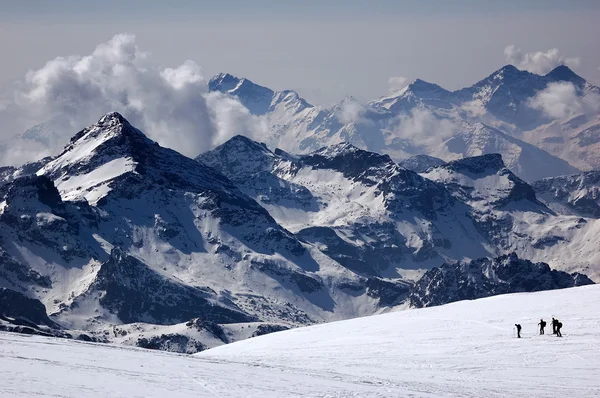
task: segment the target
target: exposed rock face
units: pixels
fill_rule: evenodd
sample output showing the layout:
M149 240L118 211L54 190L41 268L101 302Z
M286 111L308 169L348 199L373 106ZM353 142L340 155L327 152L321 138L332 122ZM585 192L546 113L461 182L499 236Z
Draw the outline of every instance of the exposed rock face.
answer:
M532 185L538 197L552 209L560 214L575 215L583 217L600 218L600 171L591 171L574 175L545 179L535 182Z
M585 285L594 284L587 276L577 273L569 274L565 272L553 270L545 263L533 263L527 260L519 259L514 253L493 259L484 258L473 261L442 265L426 272L423 276L414 286L409 296L410 305L418 308L439 305L461 300L471 300L500 294L559 289Z
M47 315L45 306L38 300L29 298L21 293L5 288L0 288L0 314L5 318L13 318L19 320L23 320L34 325L40 325L47 326L51 328L60 328L57 324L49 319Z
M101 306L117 316L124 323L144 322L156 324L172 324L181 323L193 318L198 318L218 323L230 323L255 321L256 319L246 314L234 306L227 307L221 303L217 303L212 299L215 293L208 288L200 288L186 285L158 273L137 259L124 253L120 249L114 248L111 252L110 258L102 264L93 282L82 296L74 300L72 306L78 307L82 302L99 296L98 302Z

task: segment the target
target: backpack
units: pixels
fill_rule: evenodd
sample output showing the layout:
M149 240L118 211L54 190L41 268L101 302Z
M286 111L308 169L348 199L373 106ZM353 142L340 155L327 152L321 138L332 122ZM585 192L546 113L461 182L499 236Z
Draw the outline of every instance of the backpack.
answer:
M541 322L541 326L542 328L546 327L546 322L544 321Z
M557 326L558 329L562 328L562 326L563 326L561 322L559 322L558 321Z

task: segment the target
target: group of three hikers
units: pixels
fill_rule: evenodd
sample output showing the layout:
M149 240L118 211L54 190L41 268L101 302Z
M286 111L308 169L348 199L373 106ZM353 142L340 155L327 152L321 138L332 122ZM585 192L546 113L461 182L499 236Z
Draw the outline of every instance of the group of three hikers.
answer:
M552 320L553 334L557 335L557 337L562 337L561 330L562 326L563 326L561 322L553 317ZM539 327L540 325L540 335L541 335L545 334L544 329L546 327L546 323L542 318L538 324ZM517 331L517 337L521 339L521 337L520 333L522 328L520 324L515 324Z

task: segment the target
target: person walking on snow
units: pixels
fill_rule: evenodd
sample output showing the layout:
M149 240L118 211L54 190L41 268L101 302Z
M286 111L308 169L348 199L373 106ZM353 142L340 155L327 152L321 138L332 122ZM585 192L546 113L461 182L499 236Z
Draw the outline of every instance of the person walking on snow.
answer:
M517 337L520 338L522 337L520 335L521 329L522 328L520 324L515 324L517 331Z
M540 335L541 335L545 334L544 329L546 325L546 323L543 319L543 317L540 321L540 323L538 324L540 327Z
M563 327L562 323L557 320L557 324L556 331L557 337L562 337L561 331L562 325Z
M553 334L557 334L557 326L558 320L556 320L553 316L552 321Z

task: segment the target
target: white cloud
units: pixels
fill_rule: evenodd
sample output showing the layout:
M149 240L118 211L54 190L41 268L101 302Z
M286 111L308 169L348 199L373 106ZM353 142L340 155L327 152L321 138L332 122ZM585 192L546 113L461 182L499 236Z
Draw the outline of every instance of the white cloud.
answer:
M548 117L554 119L561 119L581 114L590 114L600 111L600 96L592 92L583 97L578 94L577 90L573 84L569 82L559 82L549 84L545 89L539 92L528 101L528 105L533 108L541 111Z
M213 138L213 145L218 145L223 143L234 136L239 134L247 136L255 140L262 141L266 141L268 129L267 120L263 117L258 117L251 114L248 109L237 100L219 92L212 92L206 96L208 106L211 110L217 133Z
M580 63L580 58L565 58L560 54L559 49L555 48L549 50L545 52L541 51L526 53L512 45L508 45L504 51L505 57L507 61L520 69L529 71L538 74L546 74L556 67L564 64L571 67L578 67Z
M449 119L437 117L429 110L425 108L413 108L409 114L400 116L399 123L396 131L400 137L410 139L414 142L427 147L440 144L445 140L449 138L456 132L458 128L455 122Z
M485 117L488 113L485 107L482 102L483 101L477 100L471 100L473 101L468 101L462 104L461 109L470 117L477 118Z
M362 104L352 97L348 97L339 105L336 114L340 121L344 124L353 123L357 123L366 122L367 120L363 117L366 111L366 106Z
M32 125L52 119L57 115L66 116L65 122L49 144L50 148L40 148L40 152L56 153L78 129L96 122L105 112L119 111L133 124L162 145L172 148L188 156L195 156L201 152L210 149L227 137L240 133L252 136L262 133L260 122L235 100L222 95L210 95L200 67L194 62L189 60L176 67L163 68L153 62L150 54L139 49L134 36L129 34L118 34L107 42L99 45L90 55L61 57L50 61L40 69L28 72L16 91L12 103L1 102L0 122L10 118L17 121L9 127L12 133L21 133ZM38 159L33 150L24 150L19 157L21 161ZM37 148L29 142L22 142L24 148Z
M409 81L410 80L406 77L402 76L393 76L388 78L388 88L390 93L398 91L404 88L408 85Z

